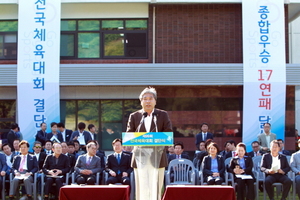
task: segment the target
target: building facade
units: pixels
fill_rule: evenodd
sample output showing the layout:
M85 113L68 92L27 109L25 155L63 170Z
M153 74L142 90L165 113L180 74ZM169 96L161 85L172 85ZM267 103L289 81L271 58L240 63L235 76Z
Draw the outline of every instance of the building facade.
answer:
M97 125L101 149L110 150L112 138L120 137L121 132L126 130L126 124L130 113L141 108L138 97L143 88L150 85L155 87L158 92L157 107L168 111L174 128L175 141L183 141L187 151L195 151L194 137L200 130L200 123L207 122L219 145L223 145L226 140L233 139L238 142L242 140L242 133L243 101L243 53L242 30L242 1L158 1L143 0L129 1L100 1L61 0L60 83L60 119L70 129L75 130L78 122L91 123ZM18 2L2 0L0 5L0 130L2 134L9 131L10 124L18 119L16 105L23 103L17 101L17 68ZM297 128L297 105L300 68L299 60L289 36L293 35L294 42L298 37L296 32L297 12L290 16L289 9L297 7L299 2L285 4L286 51L287 77L285 138L288 150L295 150L295 128Z

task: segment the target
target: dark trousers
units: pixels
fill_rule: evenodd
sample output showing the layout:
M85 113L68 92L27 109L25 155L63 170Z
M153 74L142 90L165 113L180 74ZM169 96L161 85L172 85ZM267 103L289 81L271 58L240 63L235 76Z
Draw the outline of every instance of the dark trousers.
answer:
M54 195L59 196L59 192L61 187L63 186L64 178L57 178L45 177L45 185L44 192L45 190L45 195L49 195L49 194L51 190L52 184L55 183L56 185L56 192L55 190L56 194Z
M122 173L120 174L115 177L111 176L107 179L106 184L110 184L121 183L124 185L130 185L130 178L128 177L122 177Z
M77 184L83 184L87 183L87 185L94 185L96 181L96 179L95 175L79 175L76 179Z
M238 178L237 180L236 178L237 188L237 200L244 200L246 195L246 199L250 200L254 200L255 199L254 188L254 180L252 179L242 179ZM245 192L247 191L247 193L245 196ZM247 185L247 190L246 188Z
M278 174L280 173L274 173L276 174L271 174L266 177L265 182L265 188L267 192L270 199L273 199L274 197L274 192L272 184L276 182L282 183L283 185L282 199L283 198L287 198L292 182L286 175Z
M5 179L5 175L4 177L2 176L0 176L0 198L2 198L2 193L3 181L2 183L3 179Z

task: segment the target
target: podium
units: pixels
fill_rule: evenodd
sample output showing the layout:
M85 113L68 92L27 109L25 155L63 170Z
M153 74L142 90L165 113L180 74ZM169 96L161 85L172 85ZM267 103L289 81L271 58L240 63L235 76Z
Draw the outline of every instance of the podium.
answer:
M167 156L165 150L165 146L169 146L173 145L173 132L129 132L125 133L122 133L123 146L134 146L132 160L132 167L134 168L135 180L136 196L136 200L160 200L161 196L161 192L163 184L165 167L168 165Z

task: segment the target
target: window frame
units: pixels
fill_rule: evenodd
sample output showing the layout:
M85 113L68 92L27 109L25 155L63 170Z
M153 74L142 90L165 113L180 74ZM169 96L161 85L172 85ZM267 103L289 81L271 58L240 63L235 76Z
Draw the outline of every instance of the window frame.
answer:
M90 59L94 60L99 59L148 59L148 32L149 22L148 18L126 18L122 19L118 18L104 18L106 19L100 18L102 19L60 19L63 21L71 20L75 20L76 22L76 30L74 31L61 31L61 35L74 34L74 56L60 56L61 61L62 60L75 59L84 59L82 60ZM124 42L124 55L122 56L105 56L104 53L105 48L104 39L104 34L117 34L119 33L123 33L124 35L124 41L128 38L126 37L128 33L142 33L146 35L145 48L146 53L145 57L132 57L126 56L126 52L127 48L126 43ZM100 36L99 43L100 43L99 48L99 58L79 58L78 55L78 37L79 33L99 33L99 38ZM99 30L95 31L88 31L78 30L78 21L82 21L84 20L99 20L99 24L100 26ZM148 27L144 30L126 30L125 24L127 20L146 20L147 26ZM102 21L105 20L122 20L123 22L123 27L125 28L118 30L103 30L102 27Z
M9 35L14 34L16 35L16 57L14 58L7 58L3 56L0 56L0 60L17 60L18 54L18 31L0 31L0 35L4 36L3 37L3 41L5 36L5 35ZM6 21L9 22L17 22L18 24L18 20L8 20L4 19L0 21L2 22ZM2 49L4 52L5 43L3 43L3 47Z

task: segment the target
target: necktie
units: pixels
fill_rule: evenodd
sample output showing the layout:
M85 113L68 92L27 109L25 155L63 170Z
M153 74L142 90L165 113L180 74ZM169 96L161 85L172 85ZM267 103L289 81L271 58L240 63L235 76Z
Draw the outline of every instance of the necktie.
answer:
M89 166L91 162L91 158L93 157L89 157L89 158L86 164Z
M119 165L120 163L120 154L118 154L117 159Z
M120 154L118 154L117 159L119 165L120 163ZM118 174L120 174L120 170L118 170Z
M237 156L236 155L236 152L233 152L233 157Z
M25 163L26 156L24 155L20 165L19 170L21 172L23 172L23 168Z

